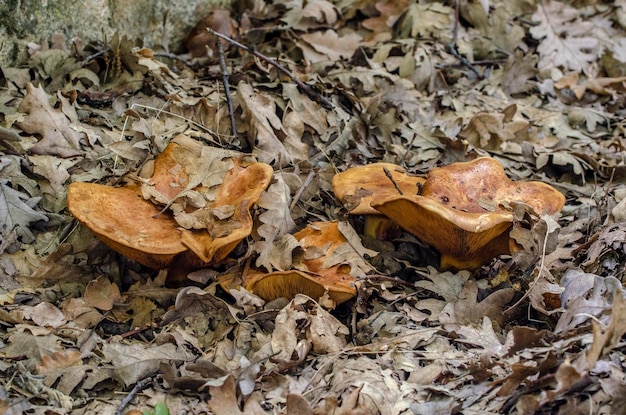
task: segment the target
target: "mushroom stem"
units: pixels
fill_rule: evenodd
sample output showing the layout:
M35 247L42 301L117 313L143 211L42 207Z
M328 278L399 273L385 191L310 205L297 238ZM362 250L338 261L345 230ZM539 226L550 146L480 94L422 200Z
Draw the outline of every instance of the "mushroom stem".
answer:
M392 240L398 237L400 233L400 227L397 223L383 215L370 214L372 215L365 215L364 220L364 227L363 234L377 240Z

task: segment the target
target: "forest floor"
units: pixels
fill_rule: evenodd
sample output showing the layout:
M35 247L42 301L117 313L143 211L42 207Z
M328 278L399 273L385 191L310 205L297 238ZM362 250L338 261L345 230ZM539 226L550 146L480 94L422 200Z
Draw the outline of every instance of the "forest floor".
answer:
M0 414L109 414L130 412L186 414L617 414L626 412L626 306L623 284L626 273L626 134L626 2L533 0L460 2L458 11L451 1L319 0L255 0L229 13L219 9L186 37L190 53L175 55L160 47L145 48L121 34L98 41L67 41L60 36L43 45L33 45L28 66L0 68ZM542 181L566 197L563 209L551 214L532 209L536 196L511 206L486 196L477 201L487 218L499 212L509 218L497 257L461 270L443 270L439 252L423 241L457 244L457 231L434 237L442 226L432 218L420 222L425 238L402 229L385 241L368 236L362 216L347 213L363 194L341 199L332 188L334 175L359 166L393 163L387 185L398 187L399 176L428 181L429 171L484 157L498 161L512 182ZM175 230L174 255L110 249L83 224L93 218L93 227L142 239L142 209L155 210L154 218ZM70 205L101 197L96 205L68 210L68 189L79 189L78 183L94 183ZM352 282L338 294L314 281L330 273ZM457 194L471 194L488 176L476 173ZM336 236L310 243L300 232L322 233L328 224ZM222 42L223 55L204 25L242 43ZM145 242L165 251L166 237L148 236ZM239 191L254 193L241 209L233 200ZM368 172L357 180L365 189L374 177ZM159 178L158 159L173 165ZM118 197L120 188L135 192L131 198ZM255 274L266 285L249 283ZM259 176L247 177L257 167Z

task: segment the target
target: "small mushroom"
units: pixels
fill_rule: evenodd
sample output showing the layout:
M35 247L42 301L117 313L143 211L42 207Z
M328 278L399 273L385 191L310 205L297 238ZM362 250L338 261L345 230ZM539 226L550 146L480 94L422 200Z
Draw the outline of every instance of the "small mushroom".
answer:
M302 230L293 235L300 242L301 254L301 260L294 261L294 265L297 269L267 273L253 269L247 271L242 284L232 274L220 279L220 284L226 289L235 288L240 284L250 291L267 301L272 301L278 298L285 298L290 299L299 294L304 294L316 300L327 294L333 302L332 306L348 301L356 295L355 278L350 274L351 266L343 263L327 266L326 261L332 262L332 256L335 250L340 246L348 242L340 231L337 222L316 222L310 224Z
M401 195L416 195L419 191L419 187L424 182L423 178L409 175L400 166L390 163L383 162L351 168L332 177L332 185L335 195L352 215L363 215L365 219L363 234L381 240L389 240L398 235L399 227L396 223L380 213L370 205L373 201Z
M438 250L441 255L441 267L445 269L476 269L498 255L510 253L517 249L508 236L513 221L513 215L510 204L521 203L528 205L538 214L554 214L564 207L565 197L550 185L538 182L513 182L506 175L502 166L496 160L486 157L434 169L428 174L420 195L393 196L372 202L372 207L392 219L409 232Z
M351 299L357 294L354 285L354 279L349 273L349 266L334 266L323 274L316 274L298 270L278 271L270 273L264 273L257 271L251 271L246 277L245 288L267 301L272 301L278 298L292 299L298 294L304 294L316 300L327 294L336 306Z

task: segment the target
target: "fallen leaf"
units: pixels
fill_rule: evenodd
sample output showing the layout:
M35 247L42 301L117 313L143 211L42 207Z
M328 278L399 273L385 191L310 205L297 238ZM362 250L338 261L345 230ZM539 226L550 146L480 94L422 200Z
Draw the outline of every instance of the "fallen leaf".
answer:
M27 114L23 121L16 123L17 126L27 133L41 135L41 139L30 149L34 154L51 155L67 158L83 154L80 144L81 135L75 130L71 128L69 119L60 111L53 108L49 102L49 97L42 86L36 87L29 83L26 86L27 90L27 94L20 104L19 109L20 112Z
M308 160L308 146L297 137L289 135L282 125L281 119L276 115L276 104L271 97L265 94L255 92L249 84L241 83L238 87L237 93L244 113L244 117L251 127L249 140L254 153L259 161L267 163L277 162L281 165L287 165L297 161Z
M31 223L39 221L48 222L48 216L34 209L40 199L39 197L31 197L9 186L6 180L0 180L0 217L4 218L2 225L0 229L5 238L13 233L18 237L22 243L32 243L35 239L30 227Z
M95 280L90 281L87 285L84 296L85 301L90 305L100 310L108 311L112 309L116 303L121 303L122 300L120 291L117 285L104 276L101 276Z

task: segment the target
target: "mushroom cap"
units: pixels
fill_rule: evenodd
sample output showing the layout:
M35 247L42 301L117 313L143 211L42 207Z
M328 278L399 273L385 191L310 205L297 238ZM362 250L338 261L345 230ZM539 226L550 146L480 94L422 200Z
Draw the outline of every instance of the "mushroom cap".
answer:
M538 213L552 214L561 210L565 202L564 196L551 186L538 182L513 182L506 175L502 166L496 160L489 158L479 158L469 162L457 163L432 170L423 185L421 195L391 197L371 204L374 208L392 219L409 232L438 250L442 257L442 268L476 269L496 256L511 253L512 247L507 231L512 227L513 215L509 205L514 202L527 204Z
M340 304L351 299L357 294L354 285L354 278L349 273L349 267L344 265L337 265L318 274L296 270L280 271L269 273L264 273L257 271L251 271L245 278L245 288L267 301L271 301L281 297L290 299L299 294L304 294L314 299L320 298L326 293L336 304Z
M395 164L380 162L362 166L354 167L333 176L332 185L334 194L348 210L350 214L360 215L379 214L377 210L371 207L371 202L399 195L398 191L384 171L385 167L389 171L394 181L402 191L403 195L414 195L418 193L418 184L423 184L425 179L407 174L403 168Z
M294 270L278 271L267 273L252 269L245 274L243 284L245 288L267 301L271 301L282 297L291 299L297 294L304 294L317 300L326 293L335 304L340 304L356 296L355 277L350 274L351 268L349 264L336 264L329 267L324 264L338 247L342 246L347 240L340 230L337 222L313 222L302 230L294 234L304 252L304 259L299 263L294 265L300 269ZM226 289L235 288L241 281L231 275L220 278L220 284Z
M232 159L233 167L225 173L223 181L215 186L215 201L206 207L185 213L203 215L211 219L210 223L200 222L201 229L195 230L182 229L174 217L168 212L161 212L161 208L150 200L145 200L145 190L136 185L128 185L119 188L87 183L76 183L69 185L68 204L70 212L109 246L124 255L148 267L160 269L172 266L174 273L182 274L191 269L200 267L210 262L218 262L224 259L240 241L251 233L252 225L251 207L267 187L273 175L273 167L262 163L244 163L230 153L225 153L219 157ZM162 203L172 200L180 193L191 186L191 176L200 174L196 170L201 163L193 163L202 157L203 146L193 140L181 136L174 139L155 160L154 172L150 180ZM219 211L220 215L213 214L221 208L230 215ZM201 184L194 189L206 190Z
M166 268L175 256L188 249L181 242L181 233L171 216L166 213L156 216L159 212L159 207L141 197L141 190L136 186L128 186L117 188L103 185L87 183L71 183L68 190L68 208L74 217L93 232L100 239L111 248L127 257L148 267L156 269Z

